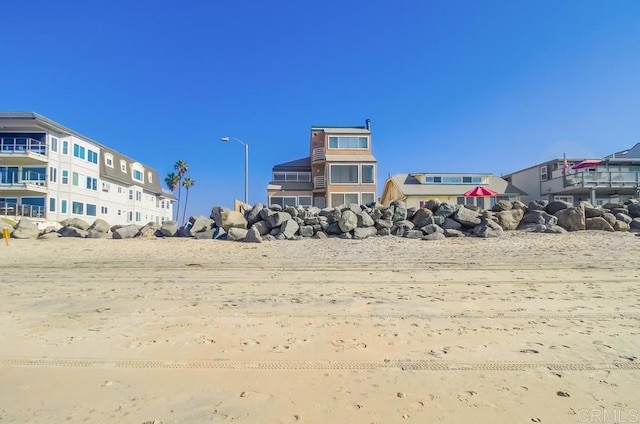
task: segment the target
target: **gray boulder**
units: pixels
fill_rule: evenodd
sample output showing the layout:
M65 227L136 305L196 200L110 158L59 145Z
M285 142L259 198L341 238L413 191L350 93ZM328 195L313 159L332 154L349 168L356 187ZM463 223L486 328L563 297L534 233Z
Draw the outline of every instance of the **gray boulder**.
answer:
M175 221L168 220L163 222L159 230L162 236L169 237L173 237L177 236L179 227L177 222Z
M93 230L97 232L106 233L110 232L110 226L105 220L98 218L91 225L88 229L89 230Z
M398 221L406 220L407 218L407 209L405 201L397 200L390 205L394 206L394 210L393 215L391 219L394 223Z
M422 230L416 229L412 229L410 230L406 230L402 235L403 237L411 239L422 239L424 236L424 232L423 234Z
M622 221L619 220L614 223L613 228L616 232L627 232L631 229L630 228L629 224L623 221Z
M593 218L586 218L585 223L585 228L588 230L597 230L611 232L615 231L612 225L611 225L602 217L595 217Z
M112 234L107 233L95 230L96 229L89 229L86 234L86 238L93 239L104 239L112 237ZM56 235L60 236L60 233Z
M255 226L253 226L247 230L247 232L244 238L244 242L262 243L262 236L258 230Z
M444 229L444 233L445 237L450 238L461 237L465 237L465 235L462 231L454 229Z
M375 227L379 230L384 228L388 229L392 228L393 224L391 220L383 219L379 219L375 220Z
M299 234L303 237L312 237L314 234L314 227L311 225L301 225L299 229Z
M89 229L90 225L85 221L79 218L74 217L72 218L68 218L60 222L61 227L74 227L85 231Z
M630 224L632 220L632 217L626 214L622 213L618 213L614 215L617 221L622 221L627 224Z
M367 212L363 211L357 213L357 227L373 227L375 223L373 219Z
M365 239L369 237L376 236L378 232L378 230L374 227L358 227L353 230L353 238L356 239Z
M546 224L550 224L557 225L557 217L549 214L543 210L530 210L523 216L522 221L524 223L533 223Z
M586 230L586 220L583 207L568 207L568 208L559 210L554 214L558 219L558 225L568 231Z
M494 213L494 217L497 219L497 223L506 231L516 230L522 220L525 212L521 209L512 209L510 210L506 210L499 212Z
M315 239L319 239L323 240L328 238L327 234L325 233L326 232L320 231L316 233L315 233L313 237Z
M259 233L262 236L269 234L270 230L271 230L267 223L264 221L258 221L253 224L251 228L255 228Z
M282 224L280 228L281 230L281 234L283 234L286 239L292 239L298 230L299 229L299 225L295 220L291 219L286 221Z
M562 210L568 209L573 207L573 205L567 202L561 201L553 201L548 204L546 208L546 212L552 215L556 215L556 213Z
M380 236L390 236L391 234L391 232L390 228L380 228L379 230L378 228L377 235Z
M441 203L437 209L434 214L436 216L440 216L444 218L449 217L455 212L456 212L456 206L452 205L448 203Z
M391 234L398 236L403 236L408 230L412 230L415 226L414 225L411 221L403 220L394 223L391 229Z
M357 215L353 211L349 210L345 210L339 220L338 225L342 232L348 232L356 228L358 223Z
M53 232L43 233L38 236L38 239L41 240L48 240L57 239L61 237L61 235L56 231Z
M482 220L482 222L473 229L473 234L478 237L488 238L493 237L501 237L504 231L499 224L491 220Z
M630 215L632 218L636 218L640 217L640 202L632 202L627 205L629 217Z
M281 226L284 222L292 219L292 217L289 213L285 212L275 212L266 217L265 221L268 227L272 229Z
M10 231L12 237L18 239L36 239L40 235L40 231L36 225L30 219L26 218L21 218L17 223L15 228L12 232Z
M475 211L461 205L460 205L451 217L454 220L460 223L463 227L472 228L481 223L480 215Z
M210 218L206 218L205 216L200 216L196 217L191 217L190 220L191 225L188 231L190 236L194 237L197 233L212 229L215 224L214 220Z
M215 224L220 227L222 226L222 213L229 210L229 209L219 206L214 206L211 211L210 218L214 220Z
M134 238L138 233L141 228L136 225L133 224L129 225L123 226L113 231L112 236L113 239L123 239Z
M194 235L194 239L201 240L209 239L213 239L215 230L213 228L211 229L199 232ZM221 227L216 227L217 230Z
M446 237L444 233L440 232L433 232L435 233L428 234L422 237L422 240L433 241L440 240L444 240Z
M602 215L603 220L604 219L612 226L614 225L617 219L613 213L606 213Z
M500 200L496 202L496 203L491 209L493 212L497 212L506 211L513 209L513 204L510 202L506 200Z
M426 207L433 212L435 212L440 206L442 202L438 199L431 199L426 202Z
M444 221L440 227L444 229L460 230L463 226L458 222L448 217L444 219ZM435 222L434 223L434 225L438 225Z
M430 209L426 208L418 208L413 216L411 220L416 226L420 227L429 224L429 218L433 217L433 213Z
M528 203L527 209L529 212L535 210L539 210L546 211L546 208L549 202L546 200L535 200Z
M261 212L265 207L262 203L256 203L246 214L246 219L248 223L249 227L250 226L259 221L263 219L260 214Z
M233 241L240 241L244 240L247 234L248 230L244 228L238 227L230 227L228 231L227 232L227 239Z
M429 224L419 228L427 235L432 234L437 232L442 233L444 233L444 229L434 224Z
M603 209L599 208L590 207L586 207L584 208L585 212L585 217L588 218L600 217L600 216L604 215L605 211Z
M81 229L76 227L70 226L66 226L59 229L58 232L62 237L67 237L86 238L87 234L87 231Z

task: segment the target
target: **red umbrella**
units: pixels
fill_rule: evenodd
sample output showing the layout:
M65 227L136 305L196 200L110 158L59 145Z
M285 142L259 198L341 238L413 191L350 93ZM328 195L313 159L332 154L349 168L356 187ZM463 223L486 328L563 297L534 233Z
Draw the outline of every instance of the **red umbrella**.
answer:
M478 186L464 193L465 198L466 197L478 197L495 196L499 194L495 191L481 186Z

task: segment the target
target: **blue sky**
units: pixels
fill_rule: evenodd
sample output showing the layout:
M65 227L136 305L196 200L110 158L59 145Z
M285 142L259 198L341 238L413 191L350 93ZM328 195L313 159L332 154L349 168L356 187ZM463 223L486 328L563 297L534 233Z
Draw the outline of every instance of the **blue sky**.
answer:
M372 119L374 155L378 158L379 194L387 175L404 172L488 172L500 175L555 157L598 157L633 146L640 137L640 2L580 0L392 1L373 0L307 1L296 0L250 1L67 1L34 0L6 2L2 8L0 104L1 111L34 111L155 168L163 178L179 158L187 161L194 184L187 214L208 214L212 205L232 206L234 198L243 199L244 153L241 144L219 142L220 137L228 135L242 139L250 145L250 202L265 201L272 165L307 156L311 125L363 125L366 118Z

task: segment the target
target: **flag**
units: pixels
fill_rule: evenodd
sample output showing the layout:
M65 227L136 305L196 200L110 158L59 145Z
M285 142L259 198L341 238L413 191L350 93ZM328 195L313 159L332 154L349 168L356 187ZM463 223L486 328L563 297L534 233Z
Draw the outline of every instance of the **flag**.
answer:
M564 163L562 172L564 176L566 173L569 168L569 164L566 157L566 154L564 154Z

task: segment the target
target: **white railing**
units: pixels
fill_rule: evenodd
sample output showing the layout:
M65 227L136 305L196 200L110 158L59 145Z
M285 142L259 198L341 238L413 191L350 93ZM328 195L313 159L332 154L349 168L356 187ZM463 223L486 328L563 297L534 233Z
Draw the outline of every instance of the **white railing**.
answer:
M312 162L321 161L325 159L325 156L324 149L320 147L321 148L314 148L312 152Z
M318 177L314 177L314 189L326 188L326 180L325 176L316 176Z
M27 137L0 137L0 153L7 153L12 154L19 153L23 154L24 153L30 152L46 156L47 150L46 143Z

